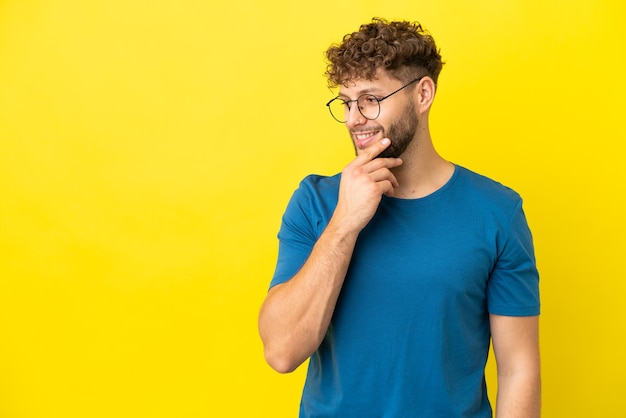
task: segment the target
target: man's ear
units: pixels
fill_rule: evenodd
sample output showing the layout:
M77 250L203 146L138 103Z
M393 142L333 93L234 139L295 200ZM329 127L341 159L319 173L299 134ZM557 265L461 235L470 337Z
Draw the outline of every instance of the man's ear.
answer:
M427 112L430 108L434 99L436 89L436 85L431 77L426 76L419 82L417 87L415 90L415 97L416 103L419 113Z

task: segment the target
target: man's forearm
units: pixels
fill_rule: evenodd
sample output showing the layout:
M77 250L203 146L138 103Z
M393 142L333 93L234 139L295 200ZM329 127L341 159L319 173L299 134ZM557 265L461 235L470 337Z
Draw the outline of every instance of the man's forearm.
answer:
M325 334L331 319L346 273L358 233L345 233L331 222L316 244L309 258L299 272L291 280L272 289L262 307L259 317L259 332L264 343L266 360L275 369L280 372L291 372L303 362L317 349Z
M496 405L496 418L540 418L541 394L541 384L539 370L535 371L526 371L506 376L498 376L498 391Z

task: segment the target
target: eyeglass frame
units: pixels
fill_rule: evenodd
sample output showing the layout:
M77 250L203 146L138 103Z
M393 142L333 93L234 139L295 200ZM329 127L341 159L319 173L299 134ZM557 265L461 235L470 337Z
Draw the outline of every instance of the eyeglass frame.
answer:
M348 111L350 111L351 107L350 103L355 102L357 103L357 109L364 118L368 120L373 120L377 119L380 115L380 109L381 111L380 102L397 93L410 85L423 79L425 75L415 79L404 85L398 89L379 99L374 95L369 93L365 93L361 95L356 99L348 100L343 100L340 96L336 96L328 102L326 104L333 119L340 123L347 123L347 120L341 121L334 115L332 111L330 106L333 101L337 100L342 100L344 105L348 106ZM364 115L358 105L359 98L361 98L365 96L370 96L374 98L377 102L378 106L378 112L375 118L370 118Z

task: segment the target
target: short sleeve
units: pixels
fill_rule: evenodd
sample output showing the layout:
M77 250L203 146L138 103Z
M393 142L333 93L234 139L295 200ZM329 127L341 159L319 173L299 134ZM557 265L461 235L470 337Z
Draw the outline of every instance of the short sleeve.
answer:
M280 229L278 234L279 244L279 248L277 261L273 277L270 284L270 288L278 284L286 282L298 272L309 256L318 238L315 228L315 224L311 221L312 211L311 195L306 184L307 180L305 179L296 190L292 196L283 215Z
M498 256L488 282L487 291L487 300L489 313L507 316L532 316L540 314L539 277L536 265L532 235L527 223L520 199L514 210L508 231L503 235L503 242L498 244Z

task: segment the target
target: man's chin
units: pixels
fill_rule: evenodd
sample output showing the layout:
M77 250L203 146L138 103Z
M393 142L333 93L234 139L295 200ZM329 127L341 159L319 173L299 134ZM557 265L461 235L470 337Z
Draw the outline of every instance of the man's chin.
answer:
M399 158L402 153L403 152L399 152L399 150L392 146L390 146L382 151L376 158Z

